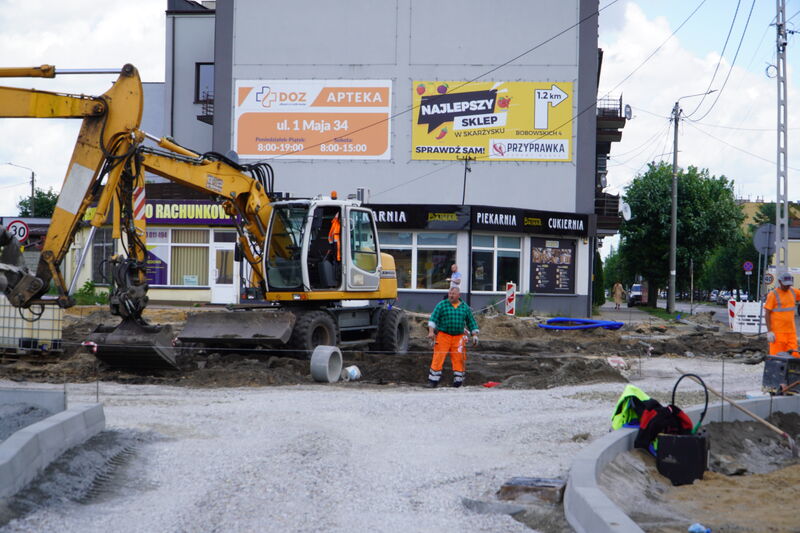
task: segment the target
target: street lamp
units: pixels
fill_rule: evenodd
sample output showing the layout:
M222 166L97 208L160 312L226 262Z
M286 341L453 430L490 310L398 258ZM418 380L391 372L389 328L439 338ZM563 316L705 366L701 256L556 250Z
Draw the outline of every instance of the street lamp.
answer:
M680 100L687 98L707 95L717 91L711 90L706 92L679 97L676 101L672 110L672 114L674 122L673 170L672 185L671 218L670 246L669 265L669 279L667 309L669 313L675 313L676 271L677 226L677 182L678 164L677 160L678 154L678 128L680 117L682 111L679 104Z
M35 174L34 170L28 167L11 162L5 162L4 164L28 170L31 172L31 186L30 209L30 216L33 217L35 216L34 202L35 198Z

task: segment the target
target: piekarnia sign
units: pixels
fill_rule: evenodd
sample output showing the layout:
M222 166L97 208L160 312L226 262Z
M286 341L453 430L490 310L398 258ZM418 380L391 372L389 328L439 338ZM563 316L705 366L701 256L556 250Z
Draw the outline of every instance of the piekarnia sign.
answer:
M583 214L563 213L483 206L458 206L407 204L374 204L368 206L374 211L378 228L383 229L443 229L452 230L467 229L522 233L552 235L588 236L590 228L590 215Z
M589 216L585 214L564 213L478 206L471 206L471 229L476 230L488 230L550 235L562 235L589 236Z

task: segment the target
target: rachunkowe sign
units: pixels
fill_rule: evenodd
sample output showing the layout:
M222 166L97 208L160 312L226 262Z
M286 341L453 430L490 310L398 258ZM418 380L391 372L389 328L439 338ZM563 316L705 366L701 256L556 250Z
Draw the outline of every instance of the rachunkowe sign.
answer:
M444 160L473 159L477 161L549 161L568 162L572 160L573 116L573 82L504 82L414 81L412 97L414 116L412 127L412 159L425 160Z
M246 158L262 158L269 156L298 159L390 159L390 123L392 82L388 80L236 80L234 119L234 145L239 156Z

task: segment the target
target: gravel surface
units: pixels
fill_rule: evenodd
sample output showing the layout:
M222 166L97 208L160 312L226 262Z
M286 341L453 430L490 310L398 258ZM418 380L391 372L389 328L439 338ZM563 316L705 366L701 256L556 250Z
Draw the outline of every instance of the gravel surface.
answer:
M152 385L99 384L99 399L104 405L108 432L137 442L127 448L125 460L109 461L108 454L96 454L95 462L108 462L111 469L82 496L57 497L67 482L50 470L34 482L35 495L45 491L49 497L22 495L40 505L5 505L10 511L0 522L0 532L104 532L353 531L459 531L530 531L527 526L504 514L478 514L465 508L461 499L496 501L494 494L504 482L514 476L565 477L575 452L609 430L611 412L624 384L604 383L539 390L518 390L474 387L430 390L407 386L375 386L357 382L343 386L309 385L253 388L197 389ZM712 387L721 388L722 363L718 360L659 358L647 359L628 376L632 382L663 403L668 401L677 376L675 365L700 374ZM728 363L724 364L725 392L735 398L760 389L762 366ZM95 401L95 384L69 384L69 403ZM53 388L47 384L0 382L0 386ZM95 453L88 444L81 461ZM687 408L679 393L677 404Z
M4 404L0 405L0 444L11 435L22 428L40 421L54 414L43 408L22 403L17 403L13 404Z

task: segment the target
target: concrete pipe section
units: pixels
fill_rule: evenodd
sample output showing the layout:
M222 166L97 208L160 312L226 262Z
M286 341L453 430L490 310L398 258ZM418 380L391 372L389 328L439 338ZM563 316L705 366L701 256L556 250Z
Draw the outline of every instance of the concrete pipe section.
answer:
M318 382L333 383L338 381L342 374L343 361L341 352L337 346L330 346L320 345L315 348L311 358L310 366L312 378Z
M605 467L620 454L633 449L637 430L633 428L622 428L599 438L579 452L572 463L564 497L564 509L566 518L570 525L579 533L643 533L643 529L628 516L607 496L598 484L598 477ZM765 420L771 412L800 413L800 396L775 396L737 402ZM718 404L709 406L702 425L713 422L753 421L748 415L726 403L723 408ZM702 406L684 410L696 424L702 411Z

